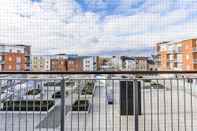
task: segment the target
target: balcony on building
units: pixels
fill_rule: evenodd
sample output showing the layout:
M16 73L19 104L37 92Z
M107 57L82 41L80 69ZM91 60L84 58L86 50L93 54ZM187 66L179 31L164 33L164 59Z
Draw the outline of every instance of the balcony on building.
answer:
M193 59L193 64L197 64L197 59Z
M193 52L197 52L197 47L193 47L192 50Z

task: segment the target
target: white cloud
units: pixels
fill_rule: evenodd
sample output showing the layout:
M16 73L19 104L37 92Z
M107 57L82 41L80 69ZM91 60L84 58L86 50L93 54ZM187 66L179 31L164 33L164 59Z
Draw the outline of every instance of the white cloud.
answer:
M28 44L32 45L33 52L48 52L45 50L49 49L53 52L58 51L62 53L73 52L79 53L84 55L103 51L120 50L151 47L156 42L164 40L184 39L197 36L197 20L195 16L190 21L186 21L190 15L194 12L195 8L191 4L186 6L192 6L193 9L188 10L181 8L170 10L172 3L163 1L161 4L158 0L154 0L155 4L149 0L144 3L144 10L131 15L125 15L117 14L119 15L106 16L104 20L100 21L100 14L90 12L82 12L77 4L72 0L44 0L40 3L34 4L29 0L9 0L5 1L1 0L0 3L0 43L17 44ZM123 0L120 8L123 9L122 7L129 8L129 5L135 5L137 1ZM95 4L104 4L103 1L94 0ZM164 15L159 14L162 11L167 11Z

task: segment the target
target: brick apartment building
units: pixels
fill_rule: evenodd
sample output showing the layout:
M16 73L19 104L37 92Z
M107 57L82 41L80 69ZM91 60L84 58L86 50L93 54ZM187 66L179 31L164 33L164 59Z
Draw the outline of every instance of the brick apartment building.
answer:
M79 57L75 58L69 58L68 61L67 65L68 69L68 71L83 71L83 59L82 59Z
M0 47L0 71L28 71L30 70L30 66L31 60L30 62L31 47L27 45L11 45L1 44Z
M187 40L180 41L174 42L166 42L158 43L156 46L156 61L159 67L159 70L197 70L197 39L189 39Z
M57 54L59 55L51 56L50 63L51 61L51 71L56 71L60 72L63 71L67 71L68 69L68 64L67 66L68 58L66 54Z

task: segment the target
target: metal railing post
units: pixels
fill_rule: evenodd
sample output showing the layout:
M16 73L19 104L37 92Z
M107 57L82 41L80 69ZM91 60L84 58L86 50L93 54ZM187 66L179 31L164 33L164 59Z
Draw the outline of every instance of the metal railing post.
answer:
M65 116L65 113L64 115L65 109L65 81L64 77L61 81L61 109L60 113L61 119L61 129L60 127L61 131L64 131L65 118L64 120Z
M135 131L138 131L139 127L138 126L138 120L139 110L138 106L139 108L138 94L138 83L136 79L134 81L134 89L133 87L134 91L134 117Z

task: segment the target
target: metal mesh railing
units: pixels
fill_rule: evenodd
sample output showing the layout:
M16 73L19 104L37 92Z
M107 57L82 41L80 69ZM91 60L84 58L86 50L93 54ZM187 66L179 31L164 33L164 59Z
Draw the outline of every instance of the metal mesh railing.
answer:
M191 78L177 77L166 78L159 76L152 76L141 78L130 78L126 76L118 75L99 75L99 77L85 78L81 76L66 78L51 78L47 79L37 78L1 78L0 109L0 131L40 131L44 130L51 131L129 131L177 131L192 131L197 129L197 109L196 99L197 89L196 84L197 82L195 77Z

